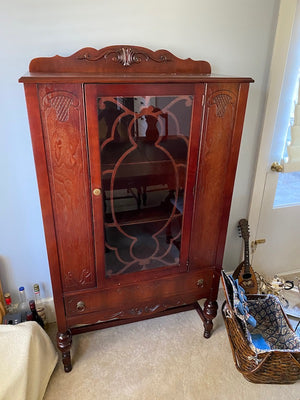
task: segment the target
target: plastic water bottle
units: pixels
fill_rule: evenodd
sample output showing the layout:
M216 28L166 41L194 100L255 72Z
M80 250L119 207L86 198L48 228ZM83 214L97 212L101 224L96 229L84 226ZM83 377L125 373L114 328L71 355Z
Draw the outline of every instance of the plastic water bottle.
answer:
M19 289L20 303L18 309L18 310L21 314L21 320L22 322L26 321L26 316L27 314L30 310L28 301L26 296L25 289L22 285Z

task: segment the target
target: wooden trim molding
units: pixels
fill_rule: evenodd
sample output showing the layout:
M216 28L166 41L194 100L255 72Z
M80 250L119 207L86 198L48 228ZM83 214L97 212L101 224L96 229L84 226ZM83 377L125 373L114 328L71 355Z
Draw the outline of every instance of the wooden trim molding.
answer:
M31 61L29 68L30 72L65 73L79 72L92 73L119 72L138 72L143 73L159 71L161 73L167 72L170 73L186 73L211 74L211 69L210 64L206 61L195 61L191 59L184 60L175 56L167 50L161 50L153 51L143 47L123 45L114 45L98 50L89 47L81 49L72 55L67 57L60 56L36 58Z

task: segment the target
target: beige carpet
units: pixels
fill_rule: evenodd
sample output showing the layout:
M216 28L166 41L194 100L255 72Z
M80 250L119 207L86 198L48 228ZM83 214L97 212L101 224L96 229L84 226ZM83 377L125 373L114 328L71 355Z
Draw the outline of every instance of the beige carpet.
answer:
M300 381L292 385L260 385L250 383L236 370L222 317L220 312L215 320L213 336L209 339L204 339L202 322L195 310L173 315L74 336L72 349L73 357L73 370L69 374L64 373L61 360L57 366L48 385L44 400L56 400L65 399L88 400L92 399L107 400L245 400L300 400ZM50 326L50 336L55 332L55 326Z

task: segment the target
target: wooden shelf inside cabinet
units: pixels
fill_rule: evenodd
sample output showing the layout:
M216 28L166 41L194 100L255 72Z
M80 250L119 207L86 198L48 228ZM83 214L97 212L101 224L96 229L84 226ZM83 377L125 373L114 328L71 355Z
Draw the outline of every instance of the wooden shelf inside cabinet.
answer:
M124 153L127 152L127 156L123 161L124 165L137 164L148 164L162 163L162 165L173 160L176 164L180 164L186 162L189 142L187 137L181 136L174 136L167 139L163 139L152 143L144 139L140 139L136 142L130 143L131 142L119 143L108 141L101 144L101 158L102 166L106 169L111 169Z
M84 48L68 57L55 56L34 59L30 64L30 73L19 79L24 83L43 217L58 328L57 343L62 355L65 372L72 370L70 354L73 333L81 332L73 326L85 323L85 331L116 325L195 308L203 321L205 338L210 337L217 312L217 297L231 201L249 86L253 79L246 77L227 77L212 75L209 62L178 58L166 50L153 51L139 46L117 45L100 49ZM205 298L204 307L200 308L198 300Z
M113 169L109 169L107 165L102 165L102 186L104 190L109 191L113 186L114 190L144 187L147 191L155 190L154 187L158 185L164 186L170 190L174 190L178 181L180 187L184 185L184 183L186 172L186 164L179 162L181 163L176 164L170 161L151 161L153 162L137 163L122 163L121 167L116 174Z
M182 213L177 211L171 217L170 212L165 210L161 207L146 208L139 210L135 210L123 212L116 213L115 217L116 223L114 222L111 214L105 214L105 226L110 227L119 226L123 226L136 225L150 223L165 222L172 218L173 219L182 217Z
M149 175L149 176L153 174L153 172L160 171L169 171L169 168L173 165L177 167L180 166L186 167L186 159L174 159L173 161L167 160L161 160L139 161L141 162L136 161L132 161L122 162L122 168L121 176L127 176L134 175L134 172L140 171L142 175L146 176ZM112 172L116 164L108 163L102 163L102 173L106 174ZM130 171L131 168L134 171Z

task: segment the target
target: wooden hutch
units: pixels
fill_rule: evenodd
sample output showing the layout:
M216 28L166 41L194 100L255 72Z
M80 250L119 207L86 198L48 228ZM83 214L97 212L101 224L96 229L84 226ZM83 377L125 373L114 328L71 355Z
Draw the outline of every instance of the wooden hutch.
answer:
M73 334L196 308L203 322L205 338L209 338L217 311L217 296L232 194L250 78L225 77L212 75L209 63L204 61L182 60L165 50L153 51L142 47L119 45L98 50L85 48L68 57L37 58L31 61L29 73L19 80L24 83L44 225L58 327L57 342L62 353L65 372L71 371L70 349ZM199 299L205 299L203 310L198 303Z

